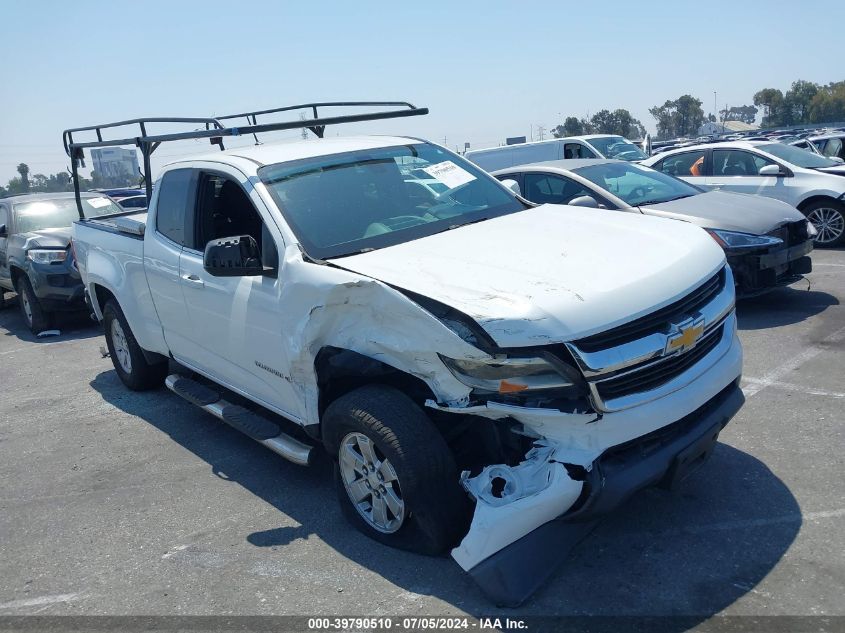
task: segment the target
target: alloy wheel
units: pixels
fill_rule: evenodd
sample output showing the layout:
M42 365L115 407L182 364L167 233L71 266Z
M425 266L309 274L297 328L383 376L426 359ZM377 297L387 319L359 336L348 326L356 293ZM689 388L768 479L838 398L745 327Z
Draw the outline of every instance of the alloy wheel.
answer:
M838 239L842 235L845 230L845 218L839 210L831 207L821 207L811 211L807 216L818 232L815 241L820 244L826 244L831 243Z
M131 374L132 368L131 356L130 356L128 343L122 327L118 319L113 319L111 326L111 337L115 355L121 368L128 374Z
M362 433L354 432L344 436L339 449L339 462L342 479L349 498L362 518L372 527L380 532L388 534L397 532L401 527L407 514L397 474L393 466L370 439Z

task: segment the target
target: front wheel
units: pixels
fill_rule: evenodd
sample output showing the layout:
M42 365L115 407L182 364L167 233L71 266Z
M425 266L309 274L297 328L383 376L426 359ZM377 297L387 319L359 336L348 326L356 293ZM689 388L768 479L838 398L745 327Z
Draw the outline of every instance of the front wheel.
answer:
M122 382L130 389L134 391L140 391L152 389L160 386L164 381L168 372L168 362L151 363L147 361L142 349L138 344L118 304L113 300L108 300L103 309L103 320L107 345L115 369Z
M833 200L821 200L808 205L803 211L808 220L813 224L817 232L814 242L817 247L832 247L840 245L845 241L845 206Z
M50 328L52 320L52 314L44 310L39 301L33 289L29 278L25 276L21 276L18 280L16 285L21 313L26 324L33 334L37 334Z
M336 458L335 479L338 497L345 517L359 530L372 539L395 548L431 555L438 555L455 546L467 531L471 512L470 502L460 486L458 469L445 441L423 411L408 397L396 389L379 384L357 389L341 397L328 407L323 417L323 436L326 447Z

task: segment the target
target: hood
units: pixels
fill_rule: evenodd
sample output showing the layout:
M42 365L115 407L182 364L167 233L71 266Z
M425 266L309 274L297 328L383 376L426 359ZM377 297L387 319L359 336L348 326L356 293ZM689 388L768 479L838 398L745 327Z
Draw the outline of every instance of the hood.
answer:
M824 173L832 174L841 176L845 176L845 164L828 167L823 167L817 168L814 170Z
M640 210L645 214L684 220L705 228L728 230L760 235L765 234L787 223L804 220L804 215L787 203L769 197L720 191L712 191L668 202L641 206Z
M70 243L72 235L72 227L62 227L43 229L29 232L23 235L26 239L25 248L43 247L46 248L66 248Z
M500 347L522 347L562 342L594 334L647 314L680 298L716 272L724 263L724 253L706 233L691 224L627 213L598 212L594 209L555 205L546 205L374 251L333 260L335 265L439 301L472 317Z

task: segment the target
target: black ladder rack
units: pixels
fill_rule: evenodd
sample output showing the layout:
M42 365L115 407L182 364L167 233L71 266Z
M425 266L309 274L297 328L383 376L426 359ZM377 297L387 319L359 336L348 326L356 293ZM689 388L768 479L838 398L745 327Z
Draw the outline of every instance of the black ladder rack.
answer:
M84 149L128 145L136 145L143 155L145 186L148 206L152 195L150 156L163 142L208 138L212 144L224 149L223 137L253 135L258 143L258 133L291 129L306 128L322 139L326 126L331 125L423 115L428 114L428 108L418 108L407 102L368 101L354 102L316 102L215 117L163 117L141 118L90 126L67 129L63 133L64 149L70 158L76 200L80 219L85 220L82 209L78 173L79 166L84 166ZM318 109L327 107L391 107L391 110L325 117L319 117ZM152 135L147 133L147 125L160 123L177 124L201 124L206 128L176 133ZM285 112L311 109L314 118L262 123L258 124L257 117ZM103 139L103 130L137 125L140 135L116 139ZM97 140L85 141L74 141L73 135L84 132L94 132ZM247 124L243 126L226 126L223 122L235 119L245 119Z

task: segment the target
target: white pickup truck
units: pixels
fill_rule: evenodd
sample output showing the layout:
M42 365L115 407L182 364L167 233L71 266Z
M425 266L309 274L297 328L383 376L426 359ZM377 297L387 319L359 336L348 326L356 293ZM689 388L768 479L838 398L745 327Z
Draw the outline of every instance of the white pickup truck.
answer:
M333 456L338 493L345 516L364 534L387 545L428 554L448 552L498 604L518 604L535 590L595 521L642 487L677 483L712 452L718 434L740 407L741 346L736 334L733 279L721 249L703 230L684 222L525 202L487 173L440 146L414 138L379 136L334 138L233 149L169 163L157 178L148 213L79 220L74 226L73 249L93 312L102 323L116 372L129 389L151 389L165 383L173 391L294 462L307 464L315 446Z

